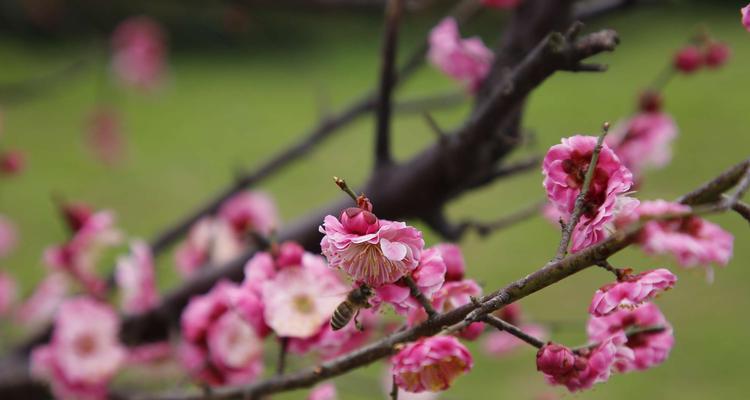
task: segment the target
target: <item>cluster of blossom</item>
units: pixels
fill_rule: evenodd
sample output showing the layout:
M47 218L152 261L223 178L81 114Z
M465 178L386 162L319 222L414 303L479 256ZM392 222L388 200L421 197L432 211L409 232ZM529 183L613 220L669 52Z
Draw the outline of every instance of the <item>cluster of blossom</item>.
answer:
M699 70L704 66L710 69L716 69L721 67L728 61L731 56L731 49L726 43L716 40L706 33L702 33L695 38L694 43L683 47L675 53L673 61L673 66L675 70L685 74L691 74Z
M175 253L175 265L182 276L187 277L206 265L216 265L233 259L246 250L251 241L253 234L268 236L277 226L279 220L274 202L266 193L247 191L235 195L224 202L221 206L216 216L205 217L194 224L188 234L187 238L178 248Z
M587 327L588 337L592 344L579 349L572 349L550 341L538 351L536 361L538 370L543 373L550 384L566 386L571 392L590 388L596 383L608 380L612 372L625 372L648 369L661 363L667 358L674 342L672 328L656 305L647 301L660 293L673 287L676 277L664 268L635 275L624 273L618 281L600 288L595 294L589 310L591 315Z

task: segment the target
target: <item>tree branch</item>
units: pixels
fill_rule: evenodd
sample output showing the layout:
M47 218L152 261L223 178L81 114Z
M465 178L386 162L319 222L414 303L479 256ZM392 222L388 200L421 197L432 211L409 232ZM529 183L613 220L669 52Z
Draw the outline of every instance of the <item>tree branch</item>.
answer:
M396 51L399 25L403 11L403 0L388 0L386 6L385 27L383 37L383 44L381 60L380 82L376 113L376 137L375 152L376 168L380 168L392 163L392 157L390 149L391 103L391 94L396 77L395 72Z
M416 283L410 276L403 277L404 283L406 283L410 290L410 295L416 299L424 309L427 314L429 319L434 318L437 314L430 301L425 295L421 292Z
M540 348L544 346L545 342L535 337L524 332L519 328L493 315L490 314L483 316L482 321L498 329L498 330L506 332L527 343L537 348Z

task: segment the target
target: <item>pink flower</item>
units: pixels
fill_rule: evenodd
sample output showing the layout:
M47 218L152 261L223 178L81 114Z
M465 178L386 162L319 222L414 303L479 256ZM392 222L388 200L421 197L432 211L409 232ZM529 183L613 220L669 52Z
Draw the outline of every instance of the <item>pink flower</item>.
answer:
M125 153L125 138L123 134L121 116L115 109L104 106L99 106L91 112L87 121L86 138L86 142L93 155L101 162L108 165L114 165L123 160Z
M16 316L20 323L28 327L34 328L43 324L51 320L58 307L68 293L69 289L68 281L64 275L60 273L50 273L46 278L39 283L33 293L16 311Z
M112 35L111 43L113 50L112 66L115 73L123 83L145 89L151 89L161 81L165 69L166 47L165 35L160 25L154 20L144 15L127 19L118 25Z
M618 309L634 309L640 306L644 302L673 287L678 278L668 270L663 268L644 272L636 275L625 275L620 281L606 285L596 291L589 309L589 313L594 316L600 317L605 316L614 312Z
M703 57L701 51L696 46L690 45L679 50L674 57L673 64L675 69L685 74L691 74L699 69L703 63Z
M708 68L713 69L717 69L724 65L728 61L731 56L731 49L726 43L715 41L713 41L708 44L704 54L704 62Z
M633 358L631 353L620 351L617 344L623 342L624 338L620 336L607 339L592 349L582 351L580 355L574 353L566 347L550 343L541 348L537 354L537 369L543 373L550 384L559 385L564 385L572 392L590 388L596 383L608 380L613 366L616 361L623 358Z
M429 41L429 51L427 56L431 63L444 73L465 85L470 92L476 92L489 72L494 56L491 50L487 48L479 37L474 37L462 40L455 18L447 18L442 21L430 32Z
M122 308L127 313L141 313L146 311L153 307L157 304L159 297L156 287L153 257L149 245L142 241L134 241L131 245L131 254L119 258L117 262L115 277L118 286L122 291Z
M361 324L363 329L361 332L354 323L350 323L343 328L338 330L333 330L329 323L324 324L320 330L313 336L305 339L294 338L290 338L289 343L289 352L297 354L305 354L311 351L318 353L323 359L327 360L349 352L360 347L367 341L376 325L378 318L377 314L370 309L364 309L359 313L358 320Z
M18 175L24 170L26 162L24 153L19 150L7 150L9 151L0 152L0 174L11 176Z
M471 302L471 298L480 296L482 291L479 285L473 280L466 279L461 281L447 282L434 295L432 301L433 308L439 312L446 312ZM408 312L407 321L411 327L428 319L427 315L422 307L412 307ZM483 323L478 322L470 325L458 334L466 340L474 340L481 334L484 328Z
M263 319L263 305L257 296L235 284L221 281L207 294L192 298L182 315L182 325L183 341L178 351L179 358L183 365L193 377L210 385L233 385L246 383L256 378L262 371L262 337L266 335L268 330Z
M621 162L613 150L605 144L601 151L589 190L586 196L582 215L573 236L572 251L577 251L605 238L608 232L608 226L620 210L632 208L637 200L625 197L633 183L632 174ZM576 135L569 138L563 138L561 144L552 146L546 155L543 164L544 184L549 199L566 219L573 213L576 198L580 192L597 141L597 137Z
M514 8L518 6L523 0L482 0L481 3L485 6L495 8L505 9Z
M423 251L418 266L410 275L416 284L420 291L428 300L432 298L434 293L443 285L446 273L446 266L438 249L433 247ZM422 307L418 301L410 295L410 288L404 283L398 280L398 282L384 285L376 289L377 296L374 300L376 304L380 301L385 301L391 303L396 311L404 315L410 308L418 308Z
M222 219L205 217L194 224L191 228L187 238L177 249L175 253L175 264L183 277L188 277L204 266L221 264L232 260L241 255L245 245L226 221Z
M325 234L321 242L321 248L323 253L332 267L341 269L348 273L354 280L376 288L388 283L392 283L414 270L418 264L424 244L421 232L401 222L378 220L378 230L371 233L364 233L373 229L368 227L365 232L360 231L364 227L357 219L349 219L346 209L342 214L342 221L347 222L346 226L332 215L326 216L323 225L319 228L320 232Z
M447 268L445 276L445 281L459 281L463 279L465 274L466 264L461 249L458 245L450 243L442 243L434 246L440 253Z
M747 5L740 10L742 18L741 19L742 24L745 28L746 30L750 31L750 4Z
M499 357L507 354L516 349L526 345L525 342L512 335L505 332L498 331L494 331L487 334L484 340L483 347L488 354ZM548 332L543 326L534 324L522 324L518 327L525 332L541 340L545 340L548 336Z
M393 364L392 371L397 385L405 391L417 393L425 391L440 391L448 389L453 381L459 376L471 370L473 362L470 352L454 337L448 336L423 337L416 342L408 344L395 355L391 360Z
M646 254L672 254L681 266L690 267L701 265L706 267L709 281L713 276L710 264L714 263L723 266L729 262L733 252L733 235L717 225L695 216L661 221L651 221L645 224L639 237L639 242ZM667 202L663 200L657 200L643 203L630 218L656 217L661 215L683 213L688 212L690 208L681 204Z
M281 268L272 279L265 282L262 288L262 296L265 307L265 318L268 324L279 337L308 338L319 332L329 321L335 309L344 299L347 289L332 270L328 269L321 260L322 266L317 266L310 264L300 267Z
M64 273L79 283L90 294L94 296L98 296L102 295L105 289L105 282L95 274L95 268L96 256L95 249L85 246L78 245L82 242L75 241L71 241L62 245L53 245L44 250L43 259L44 263L54 271Z
M313 388L307 398L307 400L337 400L338 398L336 388L334 384L330 383L322 383L324 384L319 384L314 387Z
M259 296L262 294L262 287L264 283L274 277L276 273L276 268L273 258L269 252L257 252L246 264L244 268L244 279L242 284L243 288L250 290Z
M18 241L17 232L15 225L9 219L2 215L0 215L0 258L7 256L16 246Z
M627 337L627 341L624 345L631 349L634 354L634 359L623 359L615 362L615 367L620 373L635 370L645 370L661 363L666 360L674 343L673 329L657 306L652 303L648 303L634 310L619 310L605 317L591 317L588 323L587 330L589 339L593 341L603 341L615 334L626 333L632 329L656 327L663 327L664 331L656 332L645 332L631 335Z
M75 398L102 399L106 398L106 386L124 362L126 352L118 340L119 328L119 321L115 312L107 306L87 298L77 298L66 302L61 305L56 318L52 339L49 344L35 348L32 354L32 374L41 379L49 381L56 396L60 398Z
M266 235L270 234L272 230L278 226L279 219L275 204L271 197L265 193L259 192L245 191L234 196L223 203L218 213L219 217L227 221L238 235L245 235L251 231L255 231L261 234Z
M11 310L18 296L18 286L16 281L10 275L3 271L0 271L0 317L7 315Z
M657 112L641 112L624 123L617 126L606 138L607 145L612 148L624 165L636 175L640 175L646 167L659 168L668 164L671 158L671 145L678 133L677 127L673 119L665 113Z

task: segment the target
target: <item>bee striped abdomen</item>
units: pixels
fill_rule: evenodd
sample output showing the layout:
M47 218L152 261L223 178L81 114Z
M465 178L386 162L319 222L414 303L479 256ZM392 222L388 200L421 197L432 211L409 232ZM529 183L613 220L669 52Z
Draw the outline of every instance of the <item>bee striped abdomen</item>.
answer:
M352 318L356 310L354 306L348 301L344 301L337 307L332 316L331 321L331 326L333 330L337 330L341 329L347 325Z

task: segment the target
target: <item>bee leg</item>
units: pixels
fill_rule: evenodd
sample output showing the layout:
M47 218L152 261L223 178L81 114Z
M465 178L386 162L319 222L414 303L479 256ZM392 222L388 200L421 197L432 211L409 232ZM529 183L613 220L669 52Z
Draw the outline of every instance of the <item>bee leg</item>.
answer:
M360 331L363 331L364 329L363 325L361 323L358 318L359 314L359 309L354 316L354 321L356 329Z

